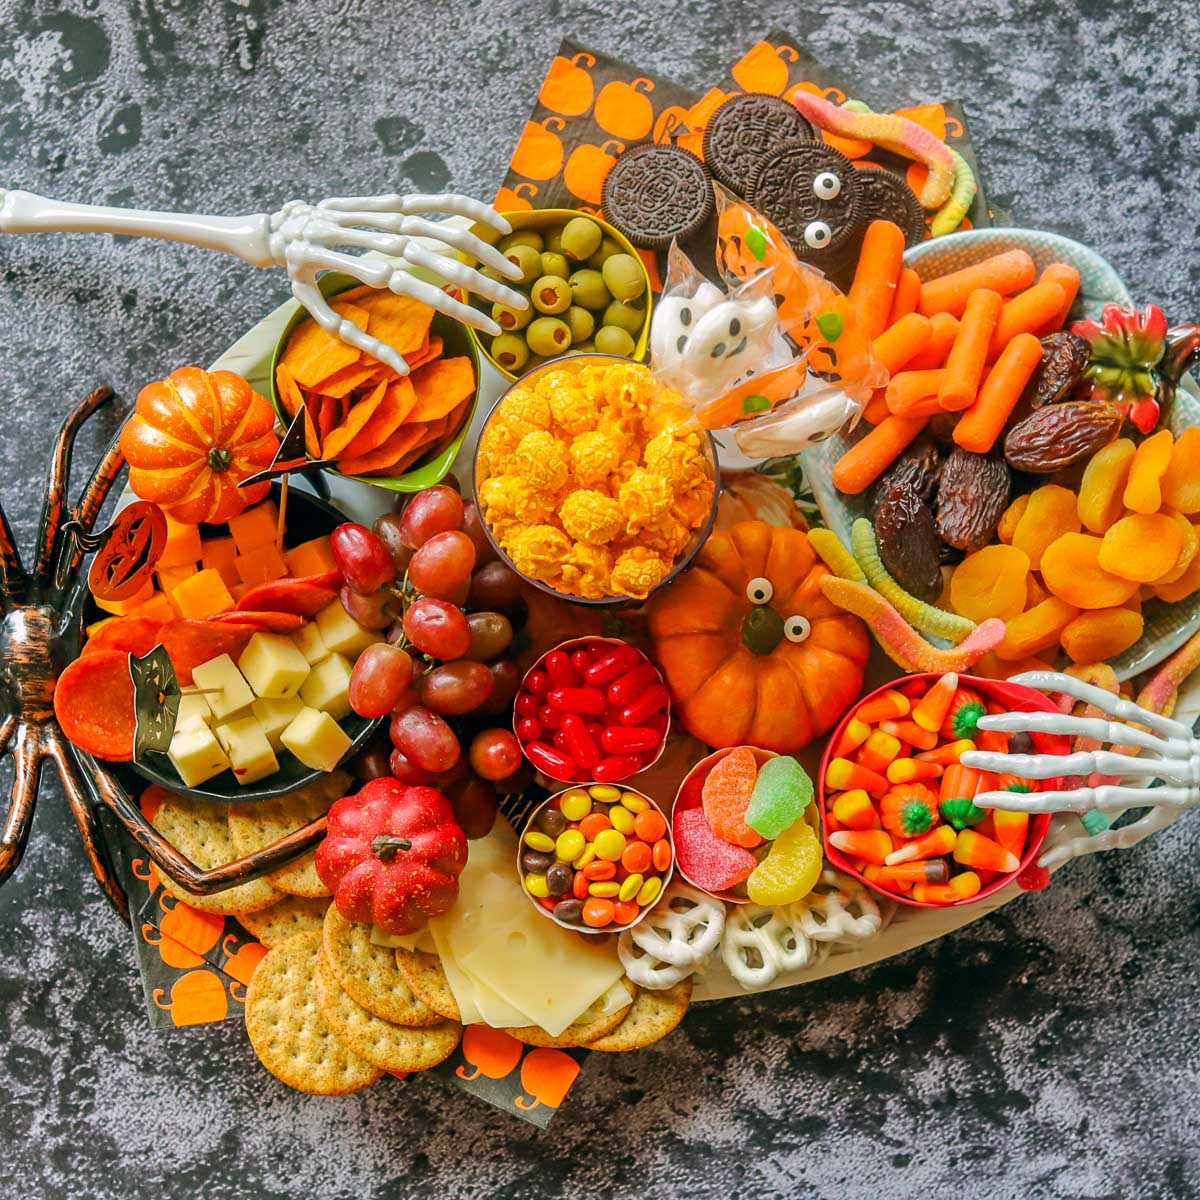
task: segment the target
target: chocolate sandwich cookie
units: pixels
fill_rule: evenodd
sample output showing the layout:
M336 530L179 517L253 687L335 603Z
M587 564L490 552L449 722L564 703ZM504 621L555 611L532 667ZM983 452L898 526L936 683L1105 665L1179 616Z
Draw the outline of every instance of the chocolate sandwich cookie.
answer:
M606 218L637 246L655 250L667 248L673 239L685 240L701 228L715 209L711 176L704 163L695 155L679 146L645 144L629 149L619 157L608 174L602 188L601 207Z
M855 165L860 191L864 232L867 225L876 220L887 220L893 222L904 232L905 246L912 246L924 240L926 235L925 214L916 195L900 175L876 164L860 163Z
M776 149L763 158L751 182L749 202L778 227L799 259L822 269L844 261L847 250L853 247L865 228L861 214L860 186L855 168L846 156L821 141L797 141Z
M782 145L798 140L813 140L818 136L812 126L792 104L772 95L753 93L732 97L721 104L709 118L703 136L703 153L705 162L718 180L741 196L746 197L757 166L765 156Z

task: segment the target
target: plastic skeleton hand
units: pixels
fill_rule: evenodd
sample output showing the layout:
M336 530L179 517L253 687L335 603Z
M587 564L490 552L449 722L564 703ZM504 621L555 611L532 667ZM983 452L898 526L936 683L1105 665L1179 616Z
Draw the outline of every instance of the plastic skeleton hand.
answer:
M1129 848L1178 819L1187 809L1200 804L1200 742L1189 727L1065 674L1037 671L1014 676L1011 682L1084 701L1117 721L1044 712L1007 713L982 717L978 723L981 729L1011 734L1022 732L1066 735L1137 749L1138 756L1102 749L1063 755L1010 754L972 751L961 756L965 766L1036 781L1068 775L1085 777L1094 774L1135 781L1132 785L1105 783L1066 790L1029 793L989 792L975 796L976 806L1039 813L1095 811L1117 817L1127 809L1146 808L1151 811L1129 825L1090 836L1069 838L1045 852L1038 863L1050 870L1075 857L1102 850ZM1148 786L1159 779L1164 786Z
M18 190L0 191L0 233L45 232L94 232L162 238L230 253L258 267L284 266L292 283L292 293L324 330L405 375L409 370L401 354L334 313L317 286L318 274L327 270L341 271L372 287L409 296L469 326L493 334L501 332L489 315L456 300L441 287L418 278L407 266L425 269L455 288L462 287L483 298L523 310L528 305L525 297L463 264L454 254L460 251L508 278L519 278L519 268L467 229L427 219L430 214L453 214L505 233L511 231L508 223L487 205L458 194L329 198L316 204L290 200L277 213L227 217L155 212L63 203ZM377 252L386 258L362 257L338 250L338 246ZM436 239L444 248L432 249L420 243L419 238Z

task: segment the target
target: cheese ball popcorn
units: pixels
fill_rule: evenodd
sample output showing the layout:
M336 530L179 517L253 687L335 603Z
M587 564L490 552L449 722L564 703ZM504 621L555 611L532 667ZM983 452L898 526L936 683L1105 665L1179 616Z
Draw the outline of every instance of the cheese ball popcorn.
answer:
M644 366L616 361L571 363L567 361L524 379L500 400L480 438L476 469L480 508L491 532L519 572L565 594L593 600L620 597L643 600L673 569L711 513L716 486L705 450L705 435L671 390L659 383Z

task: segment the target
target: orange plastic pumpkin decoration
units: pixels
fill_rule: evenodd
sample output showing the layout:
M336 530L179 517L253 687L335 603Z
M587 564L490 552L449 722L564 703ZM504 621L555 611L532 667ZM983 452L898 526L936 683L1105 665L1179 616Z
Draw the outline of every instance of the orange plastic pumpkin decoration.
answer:
M691 569L650 600L649 621L654 657L664 673L677 717L691 734L715 748L746 744L790 754L833 727L860 694L870 643L864 623L833 606L823 595L819 582L829 571L816 557L805 532L752 520L710 537Z
M650 132L654 121L654 108L647 97L654 87L653 81L646 78L636 78L630 83L612 81L602 88L597 98L593 116L599 126L616 137L631 140L643 138Z
M280 443L273 432L275 417L271 404L238 375L228 371L208 372L190 365L173 371L166 379L149 384L139 392L134 412L121 431L120 447L130 466L130 487L140 498L160 504L171 517L184 524L223 523L266 496L270 487L266 482L240 490L238 482L270 465Z
M566 116L579 116L586 112L592 103L594 89L591 77L583 67L592 68L595 64L595 57L586 51L581 51L569 58L555 56L539 90L538 100L548 109Z

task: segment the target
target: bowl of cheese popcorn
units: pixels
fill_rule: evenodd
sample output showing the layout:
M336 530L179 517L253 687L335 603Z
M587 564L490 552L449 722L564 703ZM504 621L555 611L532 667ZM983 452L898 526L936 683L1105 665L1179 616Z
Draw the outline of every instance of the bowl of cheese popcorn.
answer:
M479 438L474 471L475 499L488 536L504 561L537 588L590 606L641 602L687 567L711 531L716 516L719 481L715 441L696 421L675 392L655 379L646 366L611 355L579 354L552 360L528 372L502 395L487 418Z

